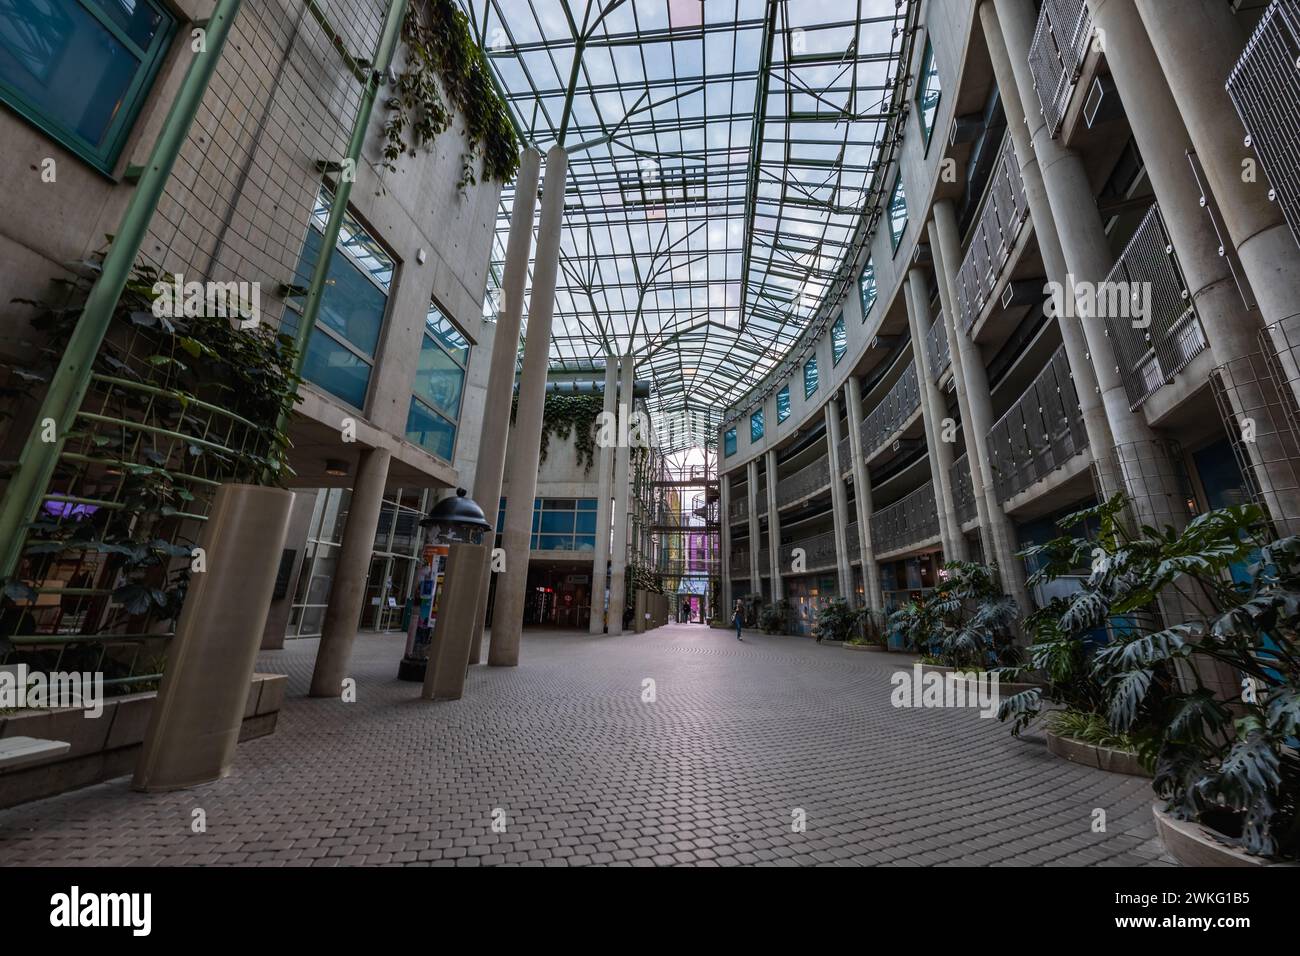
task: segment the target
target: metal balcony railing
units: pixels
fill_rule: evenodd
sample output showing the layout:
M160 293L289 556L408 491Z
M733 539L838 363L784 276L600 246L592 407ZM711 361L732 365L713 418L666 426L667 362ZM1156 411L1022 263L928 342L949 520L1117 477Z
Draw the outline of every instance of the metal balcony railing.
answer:
M927 350L930 370L933 380L937 383L951 363L950 348L942 311L936 317L927 333Z
M759 572L760 576L770 574L770 549L766 547L760 549L759 554Z
M750 552L748 548L733 550L730 555L730 568L733 575L748 577L750 570Z
M761 516L768 514L768 503L766 489L760 489L759 493L756 497L756 515Z
M1053 138L1059 133L1085 58L1091 33L1091 21L1085 0L1044 0L1028 58L1042 114Z
M955 510L959 522L963 525L977 517L978 513L968 455L964 455L952 463L950 474Z
M778 508L784 506L828 487L830 483L830 464L827 456L823 456L787 478L778 478L777 497Z
M842 474L850 471L853 465L851 454L851 449L849 439L847 434L837 443L837 453L839 465Z
M1263 16L1227 81L1226 87L1247 133L1247 143L1253 147L1260 160L1293 236L1300 243L1300 69L1300 0L1275 0Z
M1157 205L1153 204L1104 283L1106 325L1132 410L1141 406L1149 396L1167 383L1208 346Z
M915 364L910 361L899 379L882 400L868 415L861 425L861 435L865 452L869 457L897 433L920 406L920 394Z
M731 523L739 523L748 519L748 499L746 495L731 503L729 511Z
M912 545L917 545L939 534L939 521L933 483L927 483L898 501L875 512L871 517L872 541L875 551L879 554L889 553Z
M796 574L804 572L794 570L794 550L798 548L803 550L802 569L811 572L835 568L837 563L834 531L829 531L820 534L790 542L781 546L781 574Z
M850 561L861 558L861 544L858 532L858 524L856 521L849 524L846 531L847 539L847 548L848 556Z
M990 457L994 472L995 490L999 500L1005 501L1061 467L1088 446L1078 398L1062 345L1031 385L993 427L990 436Z
M1023 184L1011 137L1006 135L986 191L979 216L957 276L957 310L962 329L969 333L992 294L998 279L1009 260L1021 228L1029 212Z

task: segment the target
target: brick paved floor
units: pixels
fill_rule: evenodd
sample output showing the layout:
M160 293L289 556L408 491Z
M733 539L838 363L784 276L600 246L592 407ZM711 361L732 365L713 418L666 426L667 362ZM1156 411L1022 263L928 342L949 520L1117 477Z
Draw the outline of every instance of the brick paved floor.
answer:
M150 796L131 792L126 778L0 812L0 864L252 864L283 865L871 864L1134 865L1167 863L1155 841L1147 782L1074 765L1049 755L1040 740L1014 740L1003 726L972 711L892 709L889 674L910 664L910 658L819 645L807 639L750 635L742 645L728 632L697 625L672 625L642 636L592 638L584 634L526 632L521 667L508 670L473 667L462 702L431 704L417 699L417 686L395 680L403 637L362 635L353 661L359 699L353 703L304 697L317 643L303 640L262 656L258 669L290 674L290 695L275 735L241 744L231 777L190 791ZM1090 832L1095 807L1106 810L1107 833ZM207 833L190 832L195 807L206 811ZM642 702L642 681L653 678L658 700ZM806 832L791 832L795 809L806 813ZM504 811L505 832L492 832L493 812Z

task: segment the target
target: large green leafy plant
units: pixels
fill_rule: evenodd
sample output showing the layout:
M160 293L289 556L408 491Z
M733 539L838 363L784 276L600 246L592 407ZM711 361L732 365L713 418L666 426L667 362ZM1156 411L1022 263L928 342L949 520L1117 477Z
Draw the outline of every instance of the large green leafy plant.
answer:
M943 567L944 575L937 586L919 599L906 604L889 618L889 628L900 633L910 650L941 660L944 665L960 669L986 669L1012 665L1018 661L1013 632L1018 610L1014 599L1002 593L995 570L979 564L967 562L950 562Z
M1112 732L1134 742L1154 773L1153 785L1174 817L1202 822L1251 854L1292 859L1300 857L1300 763L1295 740L1300 730L1300 538L1275 539L1261 509L1252 504L1226 508L1199 515L1181 529L1132 528L1124 518L1125 502L1120 496L1063 521L1063 528L1093 522L1098 531L1085 537L1062 536L1025 553L1043 563L1039 573L1045 581L1085 565L1091 569L1077 592L1037 618L1038 639L1030 650L1031 662L1050 674L1053 663L1060 667L1046 696L1085 714L1104 714ZM1111 642L1088 657L1079 644L1084 633L1109 624L1115 633ZM1036 703L1019 694L1004 703L1004 714L1022 722Z
M865 611L851 606L844 599L834 599L819 610L812 633L818 643L825 641L845 642L859 636Z

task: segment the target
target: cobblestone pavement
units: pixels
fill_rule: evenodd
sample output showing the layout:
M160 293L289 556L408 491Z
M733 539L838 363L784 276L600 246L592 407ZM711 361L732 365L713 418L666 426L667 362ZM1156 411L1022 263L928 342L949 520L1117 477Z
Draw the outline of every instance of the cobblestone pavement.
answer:
M1082 767L1048 755L1041 740L1011 738L1005 726L969 710L892 708L890 674L911 664L906 657L817 645L808 639L747 634L745 642L701 625L671 625L645 635L595 638L575 633L526 631L520 668L472 668L462 702L433 704L419 700L417 686L395 680L404 637L361 635L354 656L357 702L305 698L317 641L298 641L261 657L259 670L290 674L289 698L275 734L240 745L233 775L193 790L155 795L133 793L125 778L0 812L0 864L219 865L757 864L1162 865L1146 781ZM206 811L206 833L190 832L195 807ZM1091 832L1095 808L1106 811L1106 833ZM653 678L657 701L643 702L643 680ZM806 813L806 831L794 833L796 810ZM505 832L493 832L493 812L504 813Z

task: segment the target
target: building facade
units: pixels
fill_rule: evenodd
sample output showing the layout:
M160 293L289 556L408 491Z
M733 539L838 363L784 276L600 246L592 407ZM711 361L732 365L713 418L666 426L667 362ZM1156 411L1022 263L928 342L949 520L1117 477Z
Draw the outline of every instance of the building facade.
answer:
M803 622L830 596L888 611L936 584L945 562L974 560L999 566L1004 588L1026 610L1051 598L1028 590L1019 548L1055 535L1054 519L1121 492L1144 523L1179 526L1206 509L1252 500L1265 505L1279 530L1295 529L1297 517L1296 361L1300 339L1294 306L1300 251L1267 182L1288 180L1267 123L1247 131L1231 90L1210 77L1250 73L1251 33L1282 30L1286 24L1259 24L1261 11L1208 2L1173 4L1144 0L933 0L919 5L909 26L906 68L891 111L895 148L878 166L873 200L839 289L784 364L726 413L718 438L725 533L723 582L729 596L790 601ZM1194 65L1213 49L1214 70Z

